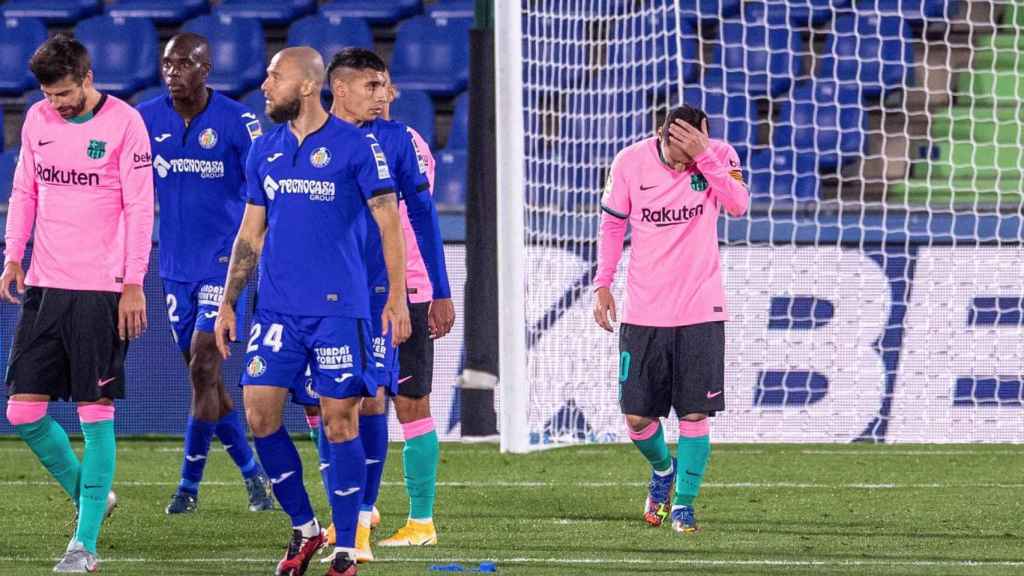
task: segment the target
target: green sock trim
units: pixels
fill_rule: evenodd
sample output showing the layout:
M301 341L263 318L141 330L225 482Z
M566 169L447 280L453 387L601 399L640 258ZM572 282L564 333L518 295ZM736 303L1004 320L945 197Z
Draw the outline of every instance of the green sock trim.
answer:
M98 422L81 424L85 440L85 448L82 461L81 482L81 490L79 502L79 518L75 538L89 551L95 555L100 528L106 511L107 496L112 485L116 464L116 444L113 419Z
M60 485L72 500L78 502L78 487L80 472L80 463L70 444L68 437L64 429L52 417L48 415L36 422L15 426L15 431L24 440L46 469Z
M709 459L711 450L710 437L705 435L700 437L680 437L678 441L678 461L679 467L676 474L674 506L691 506L699 493Z
M404 480L410 501L410 518L416 520L424 520L432 518L434 505L437 474L440 450L436 431L432 431L426 434L407 440L403 449Z
M644 456L655 471L660 472L668 471L671 467L672 461L668 446L665 441L662 427L659 422L657 432L649 438L642 440L632 440L634 444Z

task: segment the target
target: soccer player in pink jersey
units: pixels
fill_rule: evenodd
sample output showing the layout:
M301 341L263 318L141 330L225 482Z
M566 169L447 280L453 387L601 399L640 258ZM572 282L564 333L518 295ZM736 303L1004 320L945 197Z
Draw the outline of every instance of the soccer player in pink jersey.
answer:
M660 526L668 516L677 532L690 533L698 531L693 509L710 455L709 417L724 409L724 322L728 317L720 269L717 222L721 208L735 217L744 214L750 201L736 151L727 143L709 138L706 114L686 105L673 109L656 135L623 149L614 160L601 203L602 209L594 314L597 324L612 333L617 314L615 301L610 289L622 253L627 224L632 227L632 249L627 271L626 292L619 338L619 399L631 439L653 468L643 518L651 526ZM680 423L677 459L672 459L659 421L674 408ZM675 493L670 505L670 491L675 480Z
M59 34L38 47L29 64L46 98L27 111L7 220L5 265L0 281L0 298L12 303L20 302L9 288L13 281L24 300L6 377L8 391L7 418L50 473L78 506L77 530L54 572L92 572L98 570L97 541L102 520L116 501L110 491L115 469L114 399L125 397L124 359L129 340L140 336L147 326L143 281L149 264L154 216L154 197L149 139L141 115L125 102L95 90L89 55L83 45L69 35ZM47 414L48 401L57 399L75 401L85 441L83 460L77 458L62 427ZM21 265L30 236L35 241L27 277Z

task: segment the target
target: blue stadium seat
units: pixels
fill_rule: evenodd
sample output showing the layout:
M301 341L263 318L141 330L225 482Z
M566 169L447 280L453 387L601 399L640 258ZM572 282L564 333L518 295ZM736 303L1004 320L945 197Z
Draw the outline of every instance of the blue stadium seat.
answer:
M15 168L18 162L19 148L15 148L4 152L0 156L0 202L5 204L9 201L13 180Z
M107 8L107 14L114 17L123 18L147 18L159 25L176 24L209 11L208 0L114 0Z
M100 12L101 8L101 0L9 0L1 6L5 18L40 18L48 24L55 24L70 25Z
M266 102L265 97L261 90L256 89L243 96L239 101L250 109L259 118L265 132L275 125L266 115L265 110Z
M751 3L744 6L744 22L734 21L723 22L720 27L720 44L716 46L713 61L724 68L726 87L729 92L742 93L757 97L766 95L777 96L788 90L794 78L803 74L802 59L797 56L807 51L802 35L787 27L769 27L763 4Z
M209 39L213 54L212 71L207 82L210 86L231 95L239 95L259 85L265 76L266 63L264 37L259 21L253 19L233 18L225 16L203 15L185 23L182 30L203 35Z
M525 85L558 89L574 85L582 75L588 72L588 58L590 51L587 40L586 22L582 19L574 16L546 16L538 13L537 17L523 18L523 80Z
M475 0L438 0L427 9L427 14L431 17L437 19L451 19L455 18L468 19L473 19L475 16Z
M607 65L609 69L620 68L627 72L624 87L655 86L659 91L672 90L678 83L679 69L677 55L681 44L682 50L682 68L684 82L688 84L695 81L699 75L701 66L699 35L696 24L689 20L682 20L680 24L682 31L677 45L675 19L666 19L658 15L641 15L614 19L612 39L607 48Z
M75 35L90 52L97 90L109 92L120 97L126 97L145 87L155 84L158 78L158 38L156 29L150 20L139 18L114 18L108 15L100 15L81 22L75 27Z
M858 0L856 6L859 11L871 12L873 11L882 14L900 16L916 23L929 19L943 19L953 15L958 11L958 2L954 0Z
M875 12L842 13L836 17L833 24L833 33L827 35L819 74L820 78L860 82L863 96L874 99L885 92L902 88L912 80L913 49L910 40L912 36L909 23L901 15L880 15Z
M222 0L216 13L236 18L251 18L259 20L265 24L278 26L287 24L301 17L314 12L316 8L316 0Z
M156 86L145 89L133 95L131 99L134 104L138 104L152 99L166 95L166 90L164 86L160 85L161 86Z
M826 22L831 18L833 10L847 8L851 5L852 0L789 0L785 2L768 2L767 7L770 21L787 21L798 29L804 29L820 25Z
M741 0L679 0L679 9L681 17L692 22L702 20L715 22L735 16L740 12Z
M613 75L599 75L579 91L568 96L562 108L563 112L558 129L558 141L565 146L561 151L564 155L571 155L574 160L590 165L608 165L622 148L643 138L653 135L655 131L652 115L648 112L646 96L642 91L615 89L622 84Z
M366 21L357 18L329 19L321 15L310 15L294 23L289 27L287 39L288 46L309 46L318 50L324 59L324 63L328 66L334 54L344 47L358 47L374 50L372 31Z
M4 112L2 107L0 107L0 150L4 150L4 138L5 138L4 134L5 130L3 129L4 125Z
M770 199L772 191L772 154L770 149L766 148L758 148L751 151L749 157L749 161L745 164L749 177L749 188L752 201Z
M446 144L445 150L465 150L468 148L469 96L469 92L465 92L455 99L454 111L451 128Z
M390 68L392 79L397 85L410 89L424 90L434 95L450 96L465 90L468 83L469 65L468 24L461 20L453 20L443 23L424 16L417 16L402 23L398 28Z
M24 112L26 112L36 103L44 99L42 92L37 89L28 91L25 95L25 99Z
M365 19L374 24L391 24L421 13L423 8L421 0L334 0L320 6L320 14L330 18L360 18Z
M36 81L28 67L28 62L36 48L47 39L47 30L42 21L35 18L7 18L3 24L3 34L0 34L0 94L16 96L36 86Z
M467 153L463 151L452 151L444 150L436 155L436 175L434 197L439 209L444 210L463 209L465 205L467 192Z
M779 103L779 117L773 125L773 145L777 148L795 147L798 153L813 151L819 155L819 167L829 170L858 157L863 151L866 140L867 115L859 104L859 93L851 86L841 87L834 82L820 81L813 84L809 82L798 83L791 93L792 102Z
M742 162L746 160L748 147L755 144L759 125L762 120L756 102L750 99L742 92L737 93L727 92L723 89L721 69L709 68L705 70L704 87L690 86L684 89L684 103L701 108L709 116L709 130L712 138L722 139L733 145Z
M430 96L425 92L417 90L403 90L399 85L399 98L390 105L390 112L392 119L402 122L415 129L429 145L433 146L435 142L435 108Z
M817 198L820 178L817 172L818 159L814 153L797 153L792 149L774 149L772 153L772 172L771 193L774 198L789 198L800 201L813 200Z

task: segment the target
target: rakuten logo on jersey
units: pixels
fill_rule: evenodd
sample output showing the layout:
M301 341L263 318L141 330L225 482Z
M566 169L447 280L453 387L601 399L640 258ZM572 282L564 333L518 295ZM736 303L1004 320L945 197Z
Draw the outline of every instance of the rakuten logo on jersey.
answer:
M334 200L336 192L334 182L317 180L301 179L288 179L274 180L268 174L263 180L263 187L268 199L273 200L277 194L295 194L306 195L311 201L324 202L330 202Z
M672 209L664 207L659 210L653 209L643 208L641 212L641 221L653 223L659 227L669 226L687 223L692 219L697 217L703 214L703 205L698 205L691 208L685 206L677 209Z
M56 185L85 186L98 187L100 184L100 175L95 173L80 171L75 169L67 170L52 166L46 166L42 164L35 164L35 170L37 179L42 183Z
M186 158L167 160L158 154L153 160L153 164L160 178L166 178L170 173L197 174L204 179L223 178L225 169L223 161L215 161Z

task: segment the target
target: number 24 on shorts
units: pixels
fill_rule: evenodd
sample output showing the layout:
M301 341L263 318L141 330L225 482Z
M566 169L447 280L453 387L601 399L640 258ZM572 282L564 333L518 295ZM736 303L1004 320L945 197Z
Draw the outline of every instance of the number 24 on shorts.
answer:
M263 346L269 348L276 353L282 349L283 324L274 323L270 324L262 341ZM246 351L251 352L257 351L259 347L258 341L262 332L262 326L258 323L254 323L250 331L250 336Z

